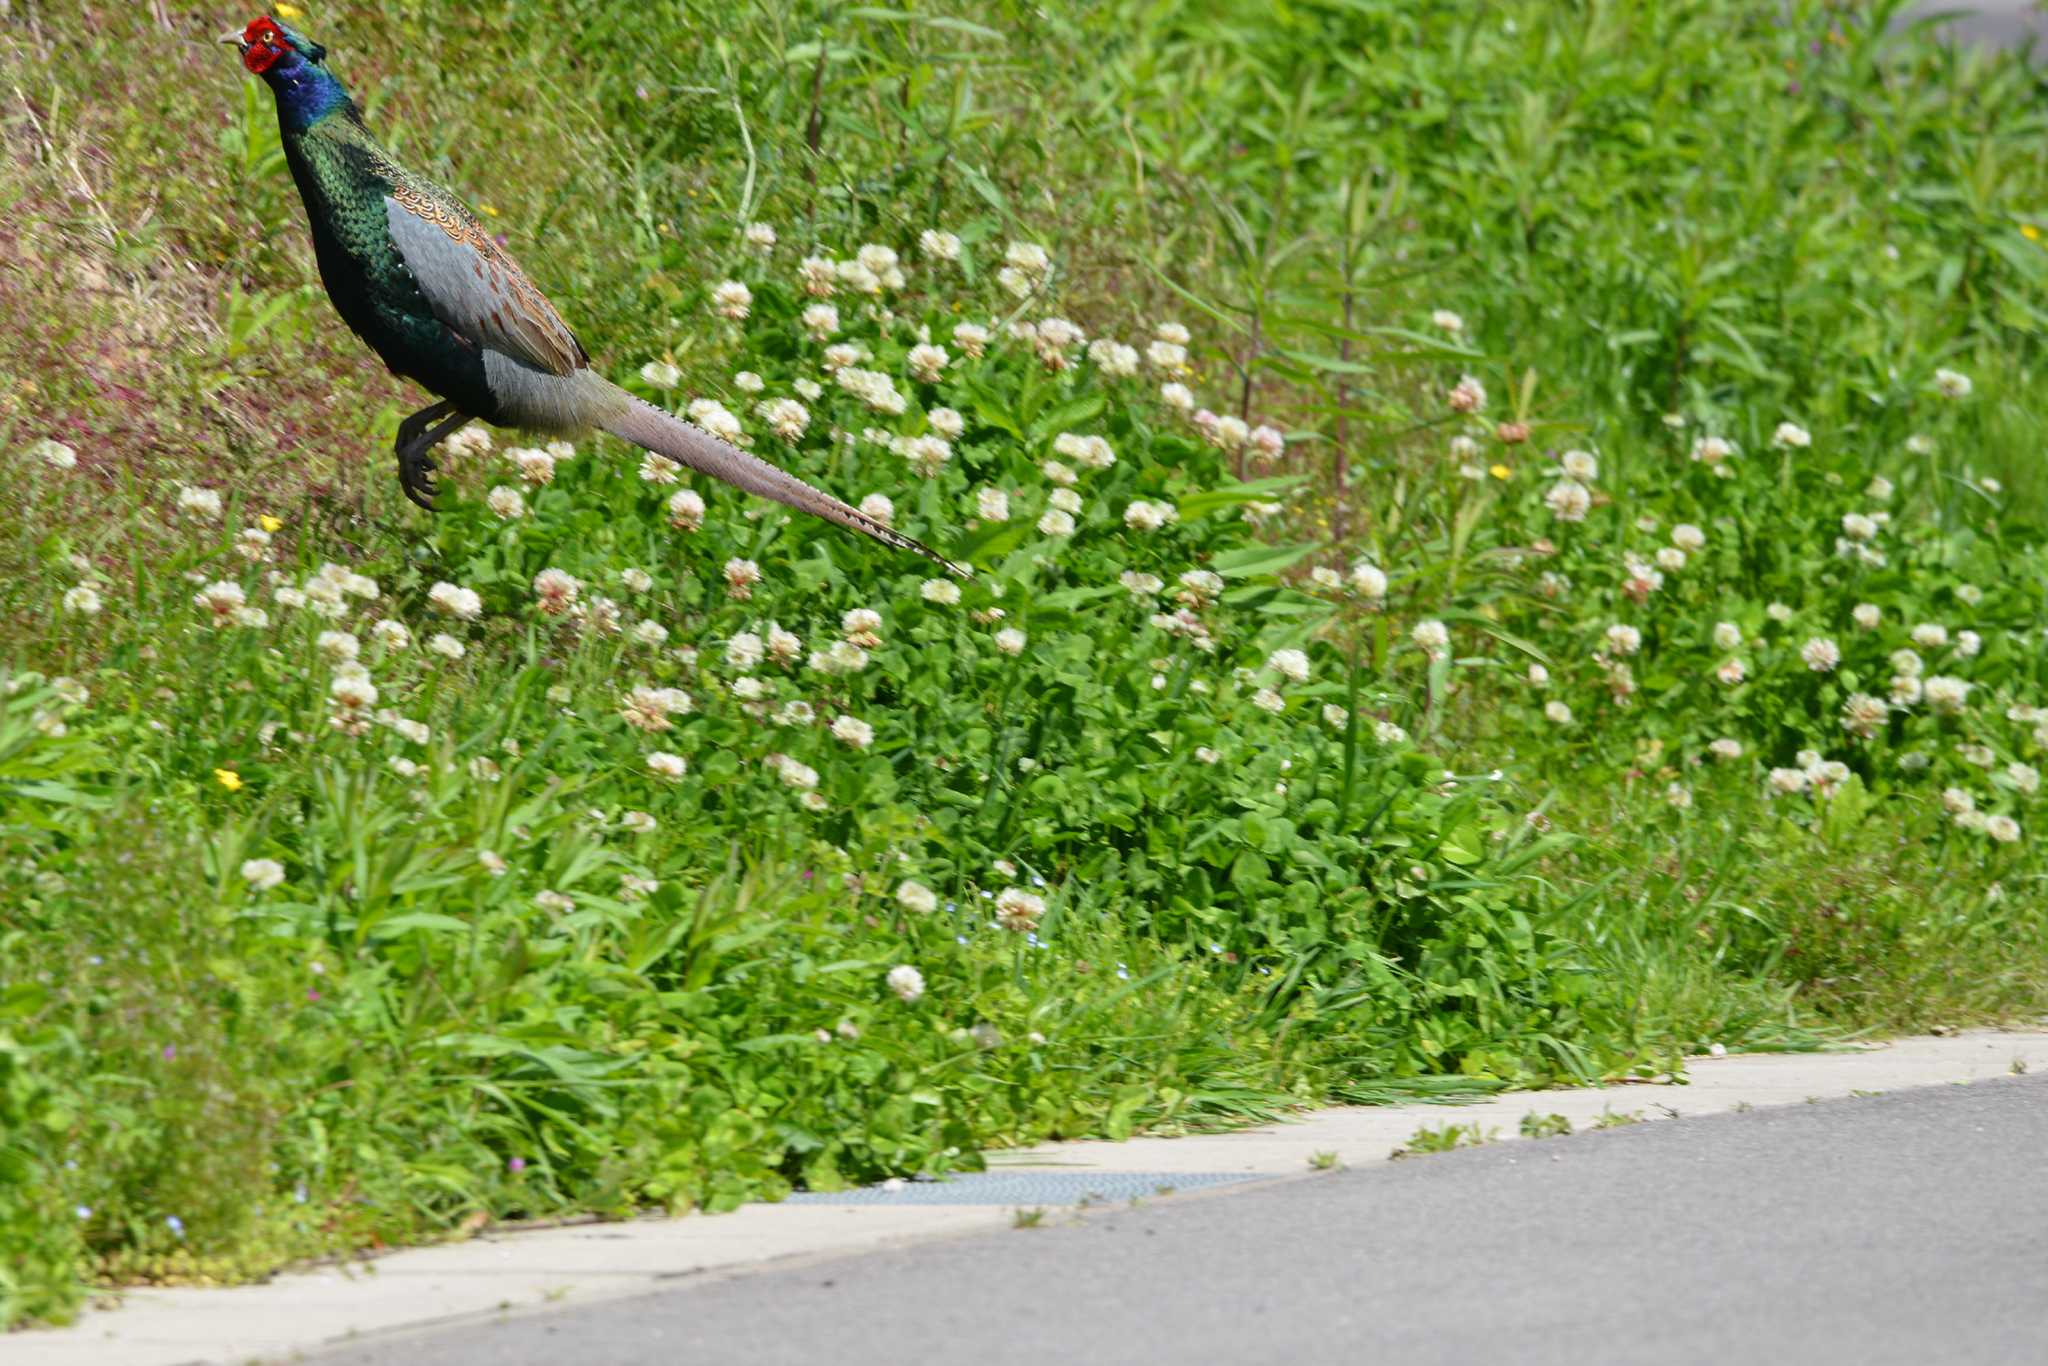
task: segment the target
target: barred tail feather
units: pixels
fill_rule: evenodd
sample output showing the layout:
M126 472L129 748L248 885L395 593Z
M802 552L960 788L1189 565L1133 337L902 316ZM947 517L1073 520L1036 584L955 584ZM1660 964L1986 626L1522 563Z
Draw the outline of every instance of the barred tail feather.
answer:
M772 464L662 410L617 390L618 397L627 400L601 425L613 435L741 489L846 527L893 547L918 554L964 580L973 576L970 568L947 559L930 548Z

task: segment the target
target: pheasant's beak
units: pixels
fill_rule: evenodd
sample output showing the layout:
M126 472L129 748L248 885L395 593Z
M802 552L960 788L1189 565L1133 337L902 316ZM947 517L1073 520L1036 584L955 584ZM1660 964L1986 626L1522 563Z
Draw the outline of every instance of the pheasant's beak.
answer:
M231 31L221 34L217 41L222 44L233 45L243 52L248 50L249 45L244 38L242 33L238 31Z

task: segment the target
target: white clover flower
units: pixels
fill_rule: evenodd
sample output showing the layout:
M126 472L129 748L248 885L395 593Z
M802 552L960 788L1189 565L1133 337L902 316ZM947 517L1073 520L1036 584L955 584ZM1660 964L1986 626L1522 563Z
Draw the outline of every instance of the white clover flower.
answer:
M656 751L647 756L645 762L650 773L658 778L670 781L679 780L685 773L687 766L686 760L681 756L666 752Z
M1224 415L1205 425L1205 434L1213 445L1226 452L1234 452L1242 449L1250 434L1250 429L1247 423L1233 415Z
M277 860L263 858L244 861L240 866L240 875L251 890L260 893L276 887L285 880L286 873L284 868Z
M1604 637L1608 649L1616 654L1625 655L1634 654L1640 649L1642 641L1641 633L1637 628L1624 624L1613 624L1608 627Z
M1791 621L1795 614L1793 608L1786 604L1774 601L1766 606L1766 616L1774 622L1782 624Z
M2002 814L1988 816L1984 828L1985 833L1995 841L2003 843L2012 843L2021 839L2022 829L2012 817Z
M376 622L371 631L372 640L382 649L394 652L403 651L411 647L412 641L411 632L403 623L395 619L385 618Z
M1269 688L1259 688L1251 699L1254 706L1269 712L1277 713L1285 709L1285 699L1276 691Z
M1267 661L1267 667L1282 675L1286 679L1297 684L1308 682L1310 675L1310 662L1306 653L1300 649L1284 648L1272 652Z
M994 638L996 646L1002 653L1013 656L1020 655L1027 641L1026 633L1014 627L1009 627L998 631Z
M750 559L731 558L723 566L722 571L728 586L728 596L734 600L747 600L751 598L751 586L762 578L758 563Z
M1707 748L1718 761L1729 762L1741 757L1744 751L1740 740L1724 737L1712 741Z
M581 582L559 568L548 568L537 575L532 585L539 609L545 615L558 616L570 613L574 607L581 589Z
M1545 704L1544 711L1545 718L1557 725L1567 725L1571 723L1573 715L1568 705L1561 701L1553 700Z
M1739 658L1730 658L1716 668L1716 678L1726 686L1734 686L1744 681L1747 675L1746 664Z
M1866 495L1876 502L1886 502L1893 496L1894 486L1890 480L1880 476L1874 476L1866 488Z
M451 660L460 660L466 653L466 646L458 639L446 633L436 633L428 642L426 648L431 652Z
M1671 541L1676 548L1689 553L1697 552L1703 548L1706 542L1705 532L1694 524L1682 523L1674 526L1671 532Z
M1454 311L1438 308L1431 313L1431 323L1442 331L1455 336L1465 331L1465 323L1462 317Z
M1327 726L1335 730L1344 730L1348 726L1351 714L1343 707L1335 704L1326 704L1322 710L1322 718Z
M1975 657L1982 649L1982 638L1976 631L1962 630L1957 633L1955 640L1955 652L1957 657L1965 659Z
M639 374L644 381L654 387L665 390L672 389L679 383L682 373L679 368L667 361L650 361L640 368Z
M1953 400L1958 400L1968 397L1973 389L1973 384L1969 377L1956 371L1945 368L1939 368L1935 371L1933 383L1935 390L1941 397Z
M79 585L66 592L61 599L64 612L83 616L93 616L99 614L102 609L102 602L99 593L89 585Z
M553 481L556 461L553 456L544 450L520 447L507 449L505 457L515 465L524 481L533 485L544 485Z
M799 439L806 431L810 417L808 410L800 403L790 398L777 398L763 402L755 408L773 433L785 441L793 442Z
M689 402L686 411L689 421L716 437L737 444L743 439L743 429L738 418L715 399L700 398Z
M950 359L944 347L931 344L920 344L911 348L906 357L906 365L912 377L922 382L933 383L938 381Z
M1377 604L1385 599L1389 585L1388 577L1380 568L1366 561L1360 561L1352 566L1350 573L1351 588L1370 603Z
M1076 526L1072 515L1060 509L1055 508L1047 511L1039 520L1037 524L1038 531L1048 536L1057 537L1067 537L1075 533Z
M485 500L487 508L502 520L512 520L525 516L527 511L523 496L518 489L504 485L495 485L489 492Z
M666 506L670 527L683 531L695 531L701 527L706 511L706 505L701 495L690 489L680 489L669 497Z
M904 909L917 914L929 914L937 908L938 899L935 893L923 884L914 880L906 880L898 884L895 893L896 900Z
M976 492L976 514L981 520L997 523L1006 522L1010 515L1009 500L1006 491L997 488L983 487Z
M840 388L858 398L872 410L889 415L900 415L907 409L907 402L898 390L890 376L848 364L835 369L835 380Z
M2040 784L2040 774L2035 768L2027 764L2016 761L2008 764L2005 770L2006 776L2018 790L2027 795L2032 795L2038 791Z
M1192 409L1194 402L1193 394L1186 385L1176 382L1167 382L1160 387L1160 399L1173 409L1184 413Z
M480 456L489 452L494 448L494 440L487 428L479 424L473 424L460 429L444 440L441 448L451 456L468 457Z
M218 626L226 623L236 611L246 605L246 594L240 585L231 581L222 580L209 583L193 596L195 605L211 613L214 625Z
M1099 338L1090 343L1087 353L1090 361L1105 375L1112 378L1124 378L1135 374L1139 364L1139 354L1135 348L1108 338Z
M1138 571L1124 571L1119 576L1119 584L1135 597L1142 598L1159 595L1164 586L1163 581L1156 575Z
M927 229L920 233L919 246L921 254L933 261L950 263L959 261L963 244L958 236L950 232Z
M1968 694L1973 685L1967 681L1952 677L1934 675L1924 679L1923 694L1929 706L1938 712L1949 714L1959 713L1965 707Z
M724 658L727 666L741 673L750 672L760 664L765 654L765 647L762 638L754 632L741 632L734 635L727 641L724 651Z
M1540 663L1531 663L1527 668L1526 678L1529 684L1538 688L1546 687L1551 679L1548 669Z
M957 439L963 434L965 423L963 416L956 410L949 407L939 407L931 410L927 415L927 420L933 431L949 442Z
M1560 459L1560 468L1565 476L1582 484L1591 484L1597 480L1599 471L1598 459L1594 453L1575 449L1564 452Z
M1246 435L1245 444L1255 462L1262 465L1269 464L1284 452L1285 436L1277 429L1269 425L1262 424L1252 428Z
M734 387L744 393L755 394L762 392L765 387L765 382L759 374L749 370L741 370L734 375L733 380Z
M920 586L920 596L924 601L945 606L957 605L961 597L958 585L949 579L926 579Z
M788 756L771 756L769 761L785 785L799 791L809 791L817 788L820 778L816 770Z
M800 324L812 341L825 342L840 330L840 316L836 306L824 303L816 303L806 306L800 316Z
M1025 933L1035 930L1045 911L1045 903L1042 897L1015 887L1003 889L995 898L995 910L997 919L1002 928L1017 933Z
M1910 637L1915 645L1922 649L1931 650L1942 648L1948 644L1949 636L1945 627L1937 623L1921 623L1914 626L1910 633Z
M218 520L222 512L222 500L219 491L180 484L177 497L178 510L206 520Z
M1675 546L1661 547L1655 554L1655 562L1662 570L1673 572L1683 569L1687 561L1686 551Z
M1048 499L1049 506L1067 513L1078 514L1083 506L1083 501L1078 493L1072 488L1056 488L1050 495Z
M969 358L980 358L984 353L991 336L987 328L975 323L962 323L955 326L952 331L952 339Z
M1841 723L1849 733L1860 738L1869 739L1884 725L1888 714L1887 704L1883 700L1868 694L1858 692L1850 695L1843 704Z
M875 649L882 643L880 633L883 623L882 617L876 610L865 608L848 609L842 616L841 625L846 640L863 649Z
M1702 435L1693 442L1689 457L1695 462L1712 467L1716 467L1738 454L1736 447L1724 438L1713 435Z
M1125 509L1124 520L1126 526L1142 532L1153 532L1178 519L1178 510L1172 503L1135 500Z
M890 991L907 1004L914 1003L921 998L926 988L925 979L918 969L910 965L905 964L894 967L886 974L885 984Z
M376 703L379 697L378 689L365 677L338 672L330 681L329 689L330 697L341 711L351 713L367 713Z
M1480 380L1470 375L1462 375L1456 385L1449 391L1448 404L1453 411L1461 413L1473 413L1483 409L1487 399L1486 391Z
M1783 448L1806 448L1811 446L1811 435L1806 429L1790 421L1783 421L1775 428L1772 440L1774 445Z
M926 434L902 439L896 443L899 451L918 474L926 478L936 477L950 460L952 453L950 444L943 438L935 434Z
M1837 644L1831 639L1816 637L1810 639L1801 647L1800 656L1810 670L1817 672L1830 672L1840 664L1841 653Z
M1881 609L1874 604L1866 603L1859 603L1852 608L1851 615L1852 621L1858 629L1867 631L1875 629L1880 624L1882 617Z
M833 722L830 730L833 737L857 750L864 750L872 744L875 732L870 724L849 715L839 715Z
M652 619L643 619L634 626L631 633L633 639L639 644L656 649L667 641L669 634L668 627Z
M770 253L777 243L777 234L773 226L765 222L751 222L743 230L743 239L748 246L763 254Z
M864 497L857 507L861 513L884 526L893 525L893 502L885 494L873 493Z
M41 460L46 466L59 471L69 471L77 466L77 457L75 449L69 445L49 438L42 438L30 445L27 452L30 457Z
M1739 648L1743 639L1739 626L1731 622L1723 621L1715 625L1712 632L1712 639L1718 650L1729 651Z
M732 280L724 280L712 289L711 300L713 310L718 316L736 321L748 318L752 301L751 291L745 284Z
M1591 495L1586 487L1575 480L1565 479L1555 484L1547 491L1544 501L1551 512L1559 521L1570 522L1583 521L1591 506Z
M1846 537L1854 541L1866 542L1875 538L1879 529L1876 521L1865 515L1852 512L1844 515L1841 520L1842 529Z
M1810 783L1810 777L1807 769L1778 767L1771 769L1767 778L1768 795L1794 795L1805 791Z
M1435 657L1442 654L1449 645L1449 629L1439 620L1429 619L1416 624L1411 633L1412 642Z

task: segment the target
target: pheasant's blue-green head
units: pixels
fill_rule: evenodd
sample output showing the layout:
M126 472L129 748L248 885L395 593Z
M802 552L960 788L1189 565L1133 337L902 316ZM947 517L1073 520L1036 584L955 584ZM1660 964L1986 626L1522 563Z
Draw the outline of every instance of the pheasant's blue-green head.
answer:
M238 45L245 69L263 78L277 98L281 121L288 130L303 131L348 103L347 92L324 64L326 49L292 28L268 16L258 16L241 33L225 35L222 41Z

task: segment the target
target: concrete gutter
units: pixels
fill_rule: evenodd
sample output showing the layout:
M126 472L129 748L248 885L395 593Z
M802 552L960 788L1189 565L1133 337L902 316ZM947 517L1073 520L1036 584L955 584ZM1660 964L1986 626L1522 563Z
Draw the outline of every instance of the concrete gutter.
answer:
M742 1274L752 1269L1003 1227L1014 1221L1014 1209L1000 1206L794 1203L750 1205L729 1214L525 1230L489 1230L468 1242L400 1251L350 1267L285 1274L261 1285L218 1289L132 1290L117 1307L89 1311L71 1328L0 1336L0 1366L189 1366L278 1360L364 1336L645 1293L681 1277ZM1474 1124L1501 1140L1515 1140L1525 1114L1560 1115L1581 1130L1609 1115L1655 1120L1970 1081L2048 1068L2048 1028L1910 1039L1828 1054L1744 1055L1689 1060L1687 1083L1515 1092L1475 1104L1337 1108L1313 1112L1293 1122L1216 1135L1066 1143L990 1154L991 1171L1138 1173L1170 1190L1174 1174L1236 1174L1273 1179L1305 1176L1325 1154L1353 1167L1384 1161L1421 1128ZM1246 1181L1213 1192L1247 1189Z

